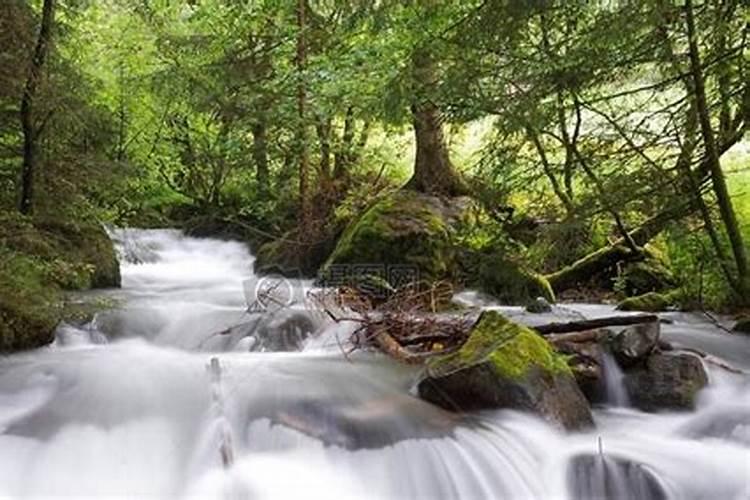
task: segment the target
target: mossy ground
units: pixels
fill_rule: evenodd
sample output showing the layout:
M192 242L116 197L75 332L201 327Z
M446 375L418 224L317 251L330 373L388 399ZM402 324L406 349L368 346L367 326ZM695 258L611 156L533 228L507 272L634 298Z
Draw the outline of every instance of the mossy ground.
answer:
M436 358L430 361L428 368L431 376L443 376L473 365L489 362L498 375L506 379L517 380L526 376L532 368L538 368L551 375L562 373L573 375L565 357L555 351L549 343L527 327L512 322L496 311L489 310L484 312L472 330L469 338L458 352Z
M37 347L52 341L55 326L63 316L63 290L82 290L94 287L114 287L120 284L119 266L113 246L103 228L95 223L77 224L46 218L31 218L12 213L0 213L0 351L6 352Z
M655 292L650 292L637 296L628 298L620 302L617 306L617 310L628 311L661 312L666 310L674 304L675 300L671 294L663 294Z

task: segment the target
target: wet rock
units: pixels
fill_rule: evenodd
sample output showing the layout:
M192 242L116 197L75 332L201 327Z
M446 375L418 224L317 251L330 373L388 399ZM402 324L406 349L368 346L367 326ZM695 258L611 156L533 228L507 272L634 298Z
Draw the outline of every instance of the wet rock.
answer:
M526 306L526 311L532 313L539 313L537 314L552 312L552 307L548 300L543 297L537 297Z
M645 362L632 368L626 372L624 380L626 390L633 405L645 411L670 410L685 410L694 408L696 396L701 389L706 386L708 381L706 372L700 359L695 356L684 353L654 353L649 356Z
M528 328L511 322L495 311L485 311L474 327L467 341L458 352L432 359L428 364L428 377L420 382L418 388L420 397L448 409L466 411L485 409L507 408L530 412L569 429L579 429L594 425L589 406L578 386L564 356L556 352L548 342Z
M572 343L556 344L557 351L569 355L568 361L574 375L574 377L579 387L589 402L600 402L604 399L602 391L603 379L603 373L601 361L604 354L603 348L599 343L593 342L586 343Z
M267 313L250 321L234 326L210 338L203 347L211 349L232 350L242 349L252 352L295 352L301 350L306 340L317 328L317 324L307 312L284 309L271 313Z
M629 326L614 335L610 343L610 351L621 366L628 367L640 362L654 350L658 343L660 335L660 324L657 322L653 322Z
M570 497L579 500L624 499L641 500L665 500L668 496L663 485L653 471L641 464L627 459L602 455L579 455L572 458L567 470L567 478Z

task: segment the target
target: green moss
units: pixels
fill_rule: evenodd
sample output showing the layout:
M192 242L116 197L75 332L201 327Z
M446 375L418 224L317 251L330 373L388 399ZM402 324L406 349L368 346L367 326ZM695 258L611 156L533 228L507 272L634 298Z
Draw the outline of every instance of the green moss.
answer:
M37 347L50 342L53 338L55 328L60 318L62 293L56 286L49 284L44 264L37 259L0 247L0 351L7 352Z
M0 351L7 352L37 347L53 341L55 327L63 316L63 290L79 290L94 287L106 287L119 286L120 280L119 266L113 245L104 229L96 223L74 223L46 218L35 218L25 217L13 212L0 213Z
M505 258L497 256L493 258L485 258L480 262L478 281L480 288L494 296L504 303L513 304L523 304L538 297L542 297L550 302L555 302L555 296L551 286L546 278L523 267Z
M634 311L657 312L665 311L668 307L672 305L673 301L669 294L662 294L655 292L650 292L645 294L628 298L620 302L617 306L617 310L628 311Z
M427 366L432 377L444 376L470 366L488 362L499 375L505 378L515 380L522 378L533 368L538 368L549 374L565 373L572 375L565 357L557 353L548 342L527 327L512 322L496 311L489 310L484 312L472 330L469 338L459 351L454 353L432 359Z
M332 265L410 265L419 270L419 279L433 281L449 277L452 271L454 255L451 239L452 234L451 215L446 213L451 208L438 198L432 197L409 191L398 191L379 201L346 229L323 268L324 275Z

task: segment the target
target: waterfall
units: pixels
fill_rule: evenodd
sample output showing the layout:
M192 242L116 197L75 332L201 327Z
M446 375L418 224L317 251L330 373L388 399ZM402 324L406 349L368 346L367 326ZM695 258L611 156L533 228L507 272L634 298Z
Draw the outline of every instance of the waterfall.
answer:
M604 402L610 406L625 407L629 406L629 398L624 385L624 373L612 355L607 351L603 351L601 361L604 391Z
M510 411L491 411L467 415L448 413L410 394L418 369L363 351L345 357L341 351L351 325L331 323L301 302L277 312L250 308L244 292L255 289L251 254L238 242L191 238L171 230L115 230L112 235L127 258L122 262L123 290L100 292L116 299L116 308L99 314L91 325L60 327L58 342L49 347L0 358L0 497L265 498L506 498L510 499L649 498L747 498L750 443L746 434L750 385L748 376L714 377L694 413L648 414L632 410L625 412L596 411L597 430L568 435L527 414ZM750 339L731 338L707 323L692 323L683 341L725 346L738 353L750 346ZM607 370L613 404L622 404L618 375L613 360ZM680 337L684 320L664 327L666 336ZM579 306L583 314L612 313L601 306ZM523 314L521 309L506 308L507 314Z

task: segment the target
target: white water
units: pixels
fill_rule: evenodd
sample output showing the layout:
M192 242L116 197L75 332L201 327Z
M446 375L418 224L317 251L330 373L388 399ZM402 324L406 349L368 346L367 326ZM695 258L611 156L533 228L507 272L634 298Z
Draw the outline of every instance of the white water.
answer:
M650 415L618 407L596 411L597 431L569 436L528 415L500 410L459 418L408 395L417 373L382 358L362 353L348 360L341 355L333 333L345 334L346 325L325 325L315 315L310 323L324 332L299 353L246 352L261 345L257 340L286 324L300 325L297 310L272 317L244 314L252 259L241 244L186 238L174 231L128 231L118 235L142 264L123 264L123 290L107 294L121 301L120 309L100 315L91 328L62 327L54 346L0 359L0 498L47 497L354 498L602 498L659 498L652 486L658 482L668 498L750 499L750 378L714 371L694 413ZM670 341L703 348L744 368L750 365L750 339L729 335L692 316L674 315L675 323L663 332ZM603 315L612 311L604 306L575 306L566 314ZM213 357L220 364L218 372L208 370ZM502 308L510 314L521 315L520 309ZM216 336L239 322L245 325Z
M624 373L613 357L609 352L605 351L602 354L602 372L605 388L605 402L611 406L620 407L625 407L629 406L629 398L624 385Z

